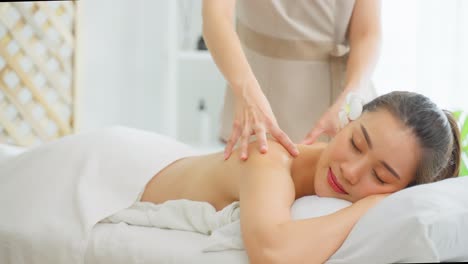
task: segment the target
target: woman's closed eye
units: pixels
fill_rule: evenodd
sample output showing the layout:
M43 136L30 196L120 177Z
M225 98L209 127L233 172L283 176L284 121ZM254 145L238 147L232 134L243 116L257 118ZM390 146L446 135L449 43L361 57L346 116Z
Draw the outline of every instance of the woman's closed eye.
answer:
M382 185L386 183L386 182L383 181L378 175L374 169L372 170L372 174L378 182ZM357 147L357 146L354 141L353 137L350 138L350 143L352 146L352 147L356 152L361 153L363 152Z
M363 153L362 152L357 146L354 141L353 137L350 138L350 143L355 151L359 153Z
M372 174L382 186L383 185L387 182L385 182L379 177L374 169L372 170Z

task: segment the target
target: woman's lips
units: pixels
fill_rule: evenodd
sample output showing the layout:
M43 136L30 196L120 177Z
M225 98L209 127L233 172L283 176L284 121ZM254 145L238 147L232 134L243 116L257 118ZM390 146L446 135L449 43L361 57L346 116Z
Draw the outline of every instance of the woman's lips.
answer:
M338 193L344 194L348 194L347 193L343 188L338 182L335 175L333 173L331 169L332 168L329 168L328 173L327 180L332 189Z

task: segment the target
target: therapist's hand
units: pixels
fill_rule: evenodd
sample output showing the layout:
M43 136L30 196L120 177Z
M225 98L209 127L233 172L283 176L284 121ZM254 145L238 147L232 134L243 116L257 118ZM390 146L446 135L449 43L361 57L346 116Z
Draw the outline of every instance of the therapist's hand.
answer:
M293 156L297 156L299 152L296 146L285 133L279 127L270 105L264 94L258 89L244 89L242 93L238 93L235 97L235 113L232 131L224 152L224 159L227 160L231 155L234 147L239 140L240 156L241 160L248 160L248 151L249 139L251 135L256 135L256 139L258 143L260 153L265 153L268 151L267 132L274 138ZM255 80L254 85L258 85Z
M304 140L300 143L303 144L309 145L315 142L320 135L325 134L331 137L334 137L340 128L339 114L340 108L337 102L326 111L311 130L306 136Z

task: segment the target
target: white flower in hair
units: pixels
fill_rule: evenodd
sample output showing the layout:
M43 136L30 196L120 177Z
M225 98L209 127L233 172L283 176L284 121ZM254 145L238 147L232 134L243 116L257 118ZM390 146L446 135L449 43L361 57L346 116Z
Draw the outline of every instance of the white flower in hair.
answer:
M347 95L345 103L342 109L338 114L341 128L342 128L348 124L350 120L355 120L361 115L363 108L363 100L355 93L351 92Z

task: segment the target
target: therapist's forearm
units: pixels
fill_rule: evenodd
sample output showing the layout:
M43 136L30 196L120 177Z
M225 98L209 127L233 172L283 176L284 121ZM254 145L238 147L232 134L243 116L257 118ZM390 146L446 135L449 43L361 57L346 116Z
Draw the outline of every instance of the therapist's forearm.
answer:
M349 39L351 48L347 65L347 71L345 83L345 88L356 89L365 86L369 82L376 65L380 52L381 39L380 34L376 33L372 34L366 34Z
M366 89L369 85L370 80L378 59L380 51L381 39L382 32L381 25L381 0L356 0L355 3L349 25L349 37L350 51L347 64L347 68L344 91L339 97L337 101L338 104L343 101L348 93L353 91L367 93Z
M344 90L343 91L336 101L336 105L340 107L344 103L346 96L349 92L360 92L363 87L368 87L372 75L380 54L381 38L380 33L376 33L372 34L364 34L350 39L350 44L351 48L347 64L347 67Z
M255 78L250 66L242 49L240 41L234 29L234 25L230 18L214 12L216 10L209 10L208 8L203 11L203 33L204 39L210 51L213 58L219 69L233 90L237 97L249 92L261 92L259 91L247 91L244 89L258 89L258 86L248 85Z

